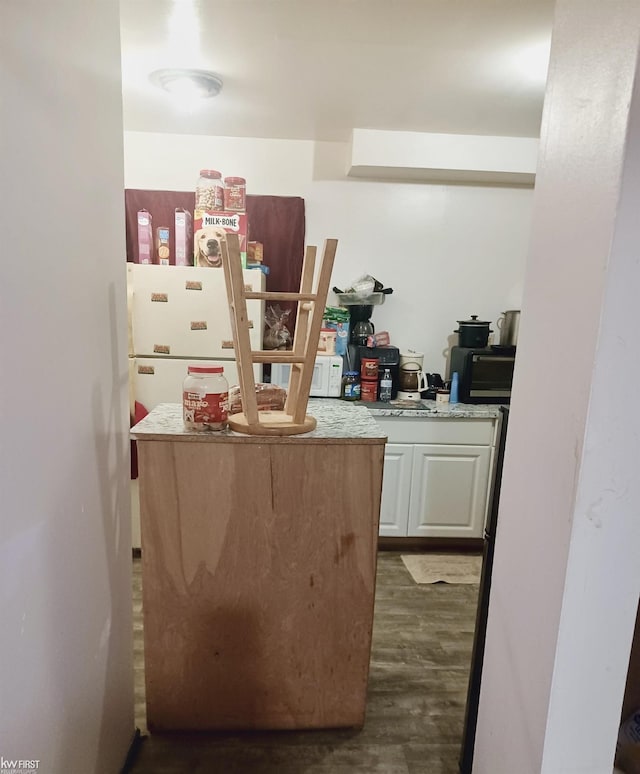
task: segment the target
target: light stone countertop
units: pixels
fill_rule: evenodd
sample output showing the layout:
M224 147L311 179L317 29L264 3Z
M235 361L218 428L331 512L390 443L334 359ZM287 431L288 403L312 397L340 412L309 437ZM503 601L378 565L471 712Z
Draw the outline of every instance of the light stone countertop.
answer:
M500 406L496 404L486 404L440 403L430 400L421 400L415 407L402 404L408 403L403 401L392 401L388 403L379 402L360 404L365 405L373 417L409 417L417 419L422 418L435 418L454 419L465 418L480 419L487 418L494 419L500 416Z
M311 432L291 436L251 435L229 431L195 431L185 429L183 422L182 405L175 403L160 404L130 430L131 438L141 441L151 440L270 443L294 443L298 441L329 442L382 443L386 440L386 436L371 414L363 404L356 404L335 399L326 399L316 398L309 401L307 413L316 419L317 427Z

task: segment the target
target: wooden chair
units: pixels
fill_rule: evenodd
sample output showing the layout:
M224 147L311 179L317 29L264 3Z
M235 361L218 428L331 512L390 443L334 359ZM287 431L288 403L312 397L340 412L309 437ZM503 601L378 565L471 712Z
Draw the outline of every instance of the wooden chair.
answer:
M316 420L306 413L322 322L338 240L332 239L325 240L315 291L312 291L317 248L308 245L304 258L299 292L247 292L244 285L238 235L228 234L226 240L221 243L223 262L231 319L243 412L229 417L229 428L238 432L255 435L291 435L309 432L315 428ZM248 299L297 302L297 320L292 350L251 350L246 303ZM291 363L291 369L286 402L284 411L258 411L253 368L253 363Z

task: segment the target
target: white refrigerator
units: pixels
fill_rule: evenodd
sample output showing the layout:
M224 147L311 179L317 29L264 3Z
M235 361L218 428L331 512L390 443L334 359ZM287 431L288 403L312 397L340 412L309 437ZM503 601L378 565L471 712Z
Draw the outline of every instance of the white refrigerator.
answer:
M129 263L127 267L130 322L130 355L135 361L133 371L133 397L149 411L161 402L181 402L183 381L189 364L220 364L230 385L237 383L237 372L224 275L221 269L137 264ZM252 326L250 333L252 349L261 349L264 323L264 301L249 300L246 306ZM259 269L243 271L246 290L265 291L265 276ZM255 379L261 381L262 366L254 365Z
M189 365L221 365L229 385L237 384L237 371L224 274L222 269L199 267L165 266L127 263L129 327L129 370L131 411L137 400L148 412L162 402L180 403L182 399L182 385ZM251 326L250 335L252 350L262 349L264 321L264 300L248 300L247 310ZM251 269L243 272L246 289L256 292L265 291L265 276L261 270ZM137 481L133 480L132 488L133 546L140 547ZM254 375L257 382L262 380L262 365L254 364Z

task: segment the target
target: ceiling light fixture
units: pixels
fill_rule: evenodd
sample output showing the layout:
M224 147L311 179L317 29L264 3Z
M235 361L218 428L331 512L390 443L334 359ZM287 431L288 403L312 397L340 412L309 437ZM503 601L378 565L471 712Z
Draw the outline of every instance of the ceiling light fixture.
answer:
M182 68L166 68L154 71L149 76L151 83L174 96L184 99L203 99L217 96L221 91L223 84L222 80L215 73L205 70Z

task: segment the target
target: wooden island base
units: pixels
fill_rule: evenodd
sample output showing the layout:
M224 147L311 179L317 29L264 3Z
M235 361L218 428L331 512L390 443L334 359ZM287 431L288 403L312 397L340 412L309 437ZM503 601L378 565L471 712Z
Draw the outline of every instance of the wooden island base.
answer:
M223 729L294 729L363 726L373 621L377 538L384 446L384 438L374 422L369 437L320 438L313 433L285 438L225 435L212 439L201 434L171 439L168 435L136 432L143 423L132 431L138 442L142 528L143 605L148 728L152 731Z

